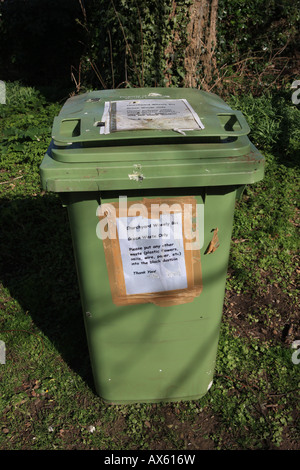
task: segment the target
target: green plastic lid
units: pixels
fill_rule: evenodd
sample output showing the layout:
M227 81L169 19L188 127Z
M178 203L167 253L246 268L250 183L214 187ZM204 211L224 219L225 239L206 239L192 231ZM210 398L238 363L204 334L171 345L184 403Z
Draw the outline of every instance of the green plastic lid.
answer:
M179 88L137 88L131 89L100 90L72 97L67 100L58 116L54 120L52 132L52 142L41 166L42 186L54 191L76 191L112 189L130 189L137 182L146 188L228 184L241 184L262 178L263 158L248 139L249 127L242 113L231 109L223 100L216 95L193 89Z
M123 144L127 141L146 139L145 144L154 139L177 139L183 137L188 137L194 140L212 137L230 138L246 135L251 131L241 112L232 110L225 102L215 95L192 89L158 88L142 89L108 90L96 91L73 97L67 100L60 113L54 120L52 135L54 142L58 145L70 145L74 143L83 143L96 142L104 146L117 141Z

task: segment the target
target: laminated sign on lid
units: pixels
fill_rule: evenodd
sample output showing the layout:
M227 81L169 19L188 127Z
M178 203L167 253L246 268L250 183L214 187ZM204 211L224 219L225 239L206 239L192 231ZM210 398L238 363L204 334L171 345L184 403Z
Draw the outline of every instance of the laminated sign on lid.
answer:
M103 126L99 128L101 134L108 134L113 132L133 130L156 129L164 129L173 130L182 133L186 131L205 129L199 117L195 112L186 99L144 99L142 100L129 100L106 102L102 119Z

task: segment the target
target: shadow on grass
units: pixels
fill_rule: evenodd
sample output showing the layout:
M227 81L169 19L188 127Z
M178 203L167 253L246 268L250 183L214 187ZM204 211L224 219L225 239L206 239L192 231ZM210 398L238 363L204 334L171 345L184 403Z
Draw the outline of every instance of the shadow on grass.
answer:
M11 296L16 299L25 312L29 313L34 323L48 338L70 367L75 371L93 388L93 383L82 315L72 243L67 214L61 206L60 200L55 194L21 199L2 199L0 220L1 224L0 241L1 248L0 257L0 275L4 286L9 289Z

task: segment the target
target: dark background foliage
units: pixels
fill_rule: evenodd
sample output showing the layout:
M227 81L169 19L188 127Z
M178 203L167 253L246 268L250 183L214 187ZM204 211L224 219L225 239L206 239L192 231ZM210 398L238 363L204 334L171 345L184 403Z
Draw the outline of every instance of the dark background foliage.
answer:
M37 85L66 85L71 83L71 77L70 68L72 64L76 63L84 48L81 42L83 34L81 26L76 22L76 18L81 14L80 6L77 0L26 0L6 0L0 4L1 15L0 20L0 79L9 81L22 80L24 84Z
M187 47L191 41L187 27L191 19L191 6L195 3L200 10L203 4L209 5L214 2L183 0L72 0L1 0L0 5L0 78L7 81L20 80L27 85L74 89L78 91L84 88L114 88L120 86L185 86L186 68L185 58ZM207 50L205 43L198 45L200 56L197 72L197 86L209 89L218 84L219 91L241 90L262 83L268 87L283 80L290 81L299 73L299 53L297 47L299 40L300 4L291 0L255 0L248 2L241 0L218 0L217 7L216 37L211 50ZM209 74L200 64L208 53L212 56L211 66L215 69Z

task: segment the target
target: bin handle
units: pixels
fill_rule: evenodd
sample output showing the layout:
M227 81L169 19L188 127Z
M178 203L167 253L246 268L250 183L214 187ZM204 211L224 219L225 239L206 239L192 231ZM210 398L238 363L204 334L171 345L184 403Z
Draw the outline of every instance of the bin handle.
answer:
M52 139L56 140L71 144L76 138L80 137L81 133L82 121L80 118L75 117L63 118L62 120L60 116L54 117L52 132Z
M229 136L239 136L246 135L250 132L250 128L242 112L240 111L236 111L234 112L228 112L218 113L217 116L223 132L219 134L220 136L224 135Z

